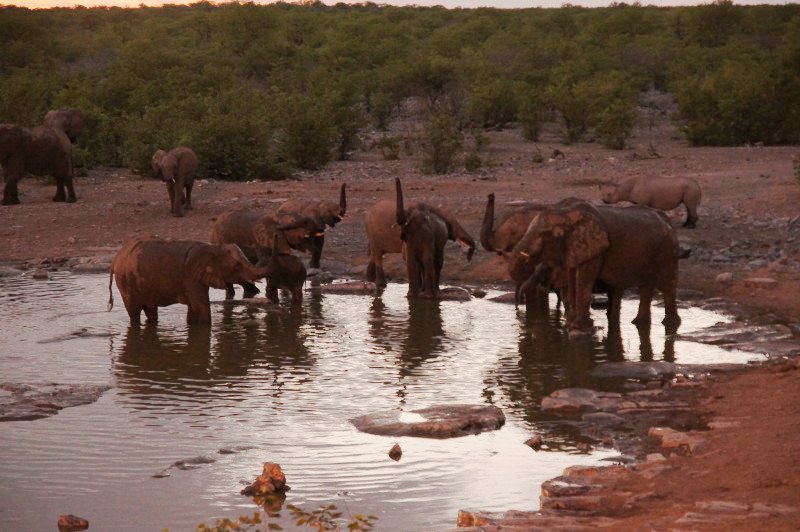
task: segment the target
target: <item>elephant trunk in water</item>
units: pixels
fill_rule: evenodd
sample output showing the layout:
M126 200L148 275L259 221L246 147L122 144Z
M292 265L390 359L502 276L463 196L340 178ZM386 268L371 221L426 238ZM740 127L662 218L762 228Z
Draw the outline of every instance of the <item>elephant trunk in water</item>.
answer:
M396 202L397 200L396 209L396 221L398 225L402 228L406 222L406 215L404 207L403 198L402 188L401 183L399 178L396 178Z
M496 251L493 241L494 239L494 230L493 226L494 222L494 211L495 197L493 193L489 194L485 214L481 228L480 239L482 245L485 250L493 252Z
M515 306L525 302L524 297L529 290L533 284L544 289L548 288L550 283L553 268L548 265L540 263L536 267L531 275L522 283L518 283L515 295Z

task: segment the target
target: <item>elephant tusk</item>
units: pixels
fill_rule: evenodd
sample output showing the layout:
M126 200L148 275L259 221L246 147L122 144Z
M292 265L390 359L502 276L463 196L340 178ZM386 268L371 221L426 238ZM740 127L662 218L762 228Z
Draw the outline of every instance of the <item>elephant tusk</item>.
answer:
M324 236L324 232L318 232L314 234L315 237L319 237Z
M521 251L520 254L521 255L527 258L531 257L530 256L529 252Z

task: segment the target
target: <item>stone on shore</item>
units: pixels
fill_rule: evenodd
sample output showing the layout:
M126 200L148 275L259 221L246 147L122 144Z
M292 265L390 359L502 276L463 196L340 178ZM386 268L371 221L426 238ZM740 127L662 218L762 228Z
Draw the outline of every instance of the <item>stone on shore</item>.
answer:
M441 405L409 412L391 411L374 413L350 420L358 430L366 433L389 436L409 436L435 438L445 438L458 437L498 429L505 423L505 417L502 411L495 406L473 405Z

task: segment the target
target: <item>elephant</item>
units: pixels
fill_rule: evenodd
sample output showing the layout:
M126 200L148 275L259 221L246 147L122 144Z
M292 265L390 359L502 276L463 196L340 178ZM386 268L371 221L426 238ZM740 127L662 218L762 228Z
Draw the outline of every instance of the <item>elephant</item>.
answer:
M698 219L697 208L701 199L701 188L695 179L680 177L671 178L663 177L646 177L640 176L625 180L617 187L611 188L604 191L602 197L603 202L608 204L627 201L665 211L674 209L683 203L687 212L687 217L683 226L687 228L694 228Z
M167 152L160 149L155 152L151 160L151 166L155 176L163 180L165 184L169 195L171 212L174 217L183 217L184 209L191 210L191 194L195 177L199 163L195 152L190 148L183 146L179 146Z
M113 295L111 286L116 275L116 283L133 326L140 324L140 313L144 311L148 321L154 323L158 321L158 307L180 303L188 306L187 324L210 324L211 318L208 287L223 289L230 283L243 283L269 276L275 266L271 264L261 267L253 266L247 259L240 248L233 244L220 245L194 241L178 241L134 238L123 245L112 261L109 279L109 311L113 306Z
M495 195L492 193L488 195L488 199L480 234L480 239L483 249L507 257L517 243L525 233L532 219L547 206L541 204L529 203L522 205L515 209L504 214L495 227Z
M57 191L52 201L73 203L78 200L73 187L74 171L71 154L73 145L85 127L85 119L83 113L77 109L63 108L47 112L42 126L28 128L11 124L0 124L0 164L4 168L5 180L2 204L7 205L19 204L18 181L27 174L42 175L52 175L56 180Z
M346 211L346 184L342 183L340 190L340 194L339 203L335 202L318 200L289 200L283 203L278 209L278 213L297 213L314 219L321 228L326 226L333 227L344 218ZM322 250L324 246L324 232L318 236L314 236L314 244L311 251L312 254L309 265L312 268L319 268Z
M313 219L294 213L274 214L266 214L258 210L241 209L226 212L217 219L212 226L210 234L210 241L217 244L226 243L237 244L252 263L262 263L275 255L281 257L277 275L282 280L276 285L290 289L298 302L302 300L302 285L305 281L306 271L299 258L289 259L292 249L313 251L316 237L323 231ZM244 291L244 297L252 297L260 292L254 283L241 283ZM235 292L232 285L226 289L227 298L232 298ZM267 296L275 293L267 279ZM274 301L274 297L269 298Z
M404 205L401 182L396 178L396 202L385 200L377 203L366 212L365 225L368 238L370 258L367 270L367 280L376 282L378 287L386 287L386 282L383 267L383 254L401 252L405 247L405 256L409 282L408 297L437 297L440 275L444 257L444 246L447 240L454 240L468 248L467 257L470 261L475 249L475 241L453 216L442 209L430 206L424 203L416 203L406 209Z
M592 323L589 313L592 290L603 290L609 294L609 318L618 321L622 293L628 288L639 287L639 308L634 324L648 327L651 321L650 306L654 289L658 289L663 295L666 313L663 323L669 332L675 332L680 323L676 302L679 250L676 232L663 212L648 207L634 206L621 208L602 205L597 206L578 200L568 200L543 211L532 220L526 233L514 249L509 263L511 268L531 272L531 283L562 287L568 326L571 334L585 334L591 331Z

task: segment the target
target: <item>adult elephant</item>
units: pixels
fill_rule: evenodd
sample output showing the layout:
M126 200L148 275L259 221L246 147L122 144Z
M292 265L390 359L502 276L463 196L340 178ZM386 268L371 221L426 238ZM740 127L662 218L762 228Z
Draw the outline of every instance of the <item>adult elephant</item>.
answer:
M209 287L225 289L227 284L249 282L269 275L274 265L259 267L251 265L238 246L230 244L221 245L192 241L174 241L136 238L127 242L115 256L112 262L109 280L109 311L113 306L113 295L111 285L116 275L116 284L133 325L140 324L141 311L145 312L148 322L158 322L158 308L178 303L188 305L187 322L191 324L200 323L207 324L211 322L209 296L208 291Z
M50 175L56 179L57 192L52 201L67 202L75 202L77 198L73 186L74 172L71 154L73 144L84 129L85 119L81 111L69 107L47 112L43 126L28 128L10 124L0 124L0 162L5 172L5 184L2 201L3 205L19 204L18 181L27 174L42 175Z
M683 227L694 228L698 219L697 209L701 199L701 188L695 179L681 177L648 177L640 176L625 180L619 186L605 190L602 197L603 202L609 204L625 201L666 211L674 209L683 203L687 212L687 217Z
M676 302L679 250L676 234L664 213L647 207L635 206L620 208L605 206L595 206L579 200L569 200L541 212L531 223L526 233L512 252L511 262L517 267L531 272L531 283L563 286L567 323L572 333L584 334L591 331L592 321L589 314L592 290L599 287L609 292L609 315L618 317L622 294L626 289L636 287L639 291L639 308L634 324L648 326L651 320L650 306L654 290L658 289L663 295L666 314L663 322L669 332L674 332L680 323Z
M346 211L346 184L342 183L338 202L318 200L306 200L294 199L284 202L278 209L278 213L297 213L314 219L320 227L333 227L344 218ZM319 268L322 251L324 244L324 230L321 235L315 236L309 264L310 268Z
M151 166L155 176L161 179L166 185L169 197L172 216L180 217L184 216L184 210L192 210L191 194L195 177L199 164L197 156L192 149L184 146L179 146L167 152L160 149L155 152L151 160Z
M263 262L274 255L289 256L292 249L303 251L313 251L316 237L323 231L313 219L295 213L269 214L259 210L247 209L239 209L224 213L213 223L210 233L210 241L217 244L230 243L238 245L253 263ZM296 264L288 264L301 260L295 257L295 259L283 259L287 277L300 277L300 271ZM238 283L243 285L244 297L252 297L260 292L254 283ZM233 285L227 291L228 298L233 297ZM268 281L268 298L270 293L270 286ZM305 266L301 270L305 276ZM293 293L299 291L294 288Z
M488 251L494 252L507 258L510 253L525 233L531 221L546 205L527 203L505 213L495 222L495 194L489 194L480 234L480 240L483 248Z
M368 239L370 258L367 270L367 279L382 287L387 285L382 263L384 253L402 253L404 245L409 284L408 297L436 297L444 255L444 246L447 240L457 241L469 249L467 257L470 261L475 248L474 240L452 215L440 208L433 207L424 203L416 203L405 209L401 181L396 178L396 202L385 200L378 203L368 210L365 216L365 223Z

